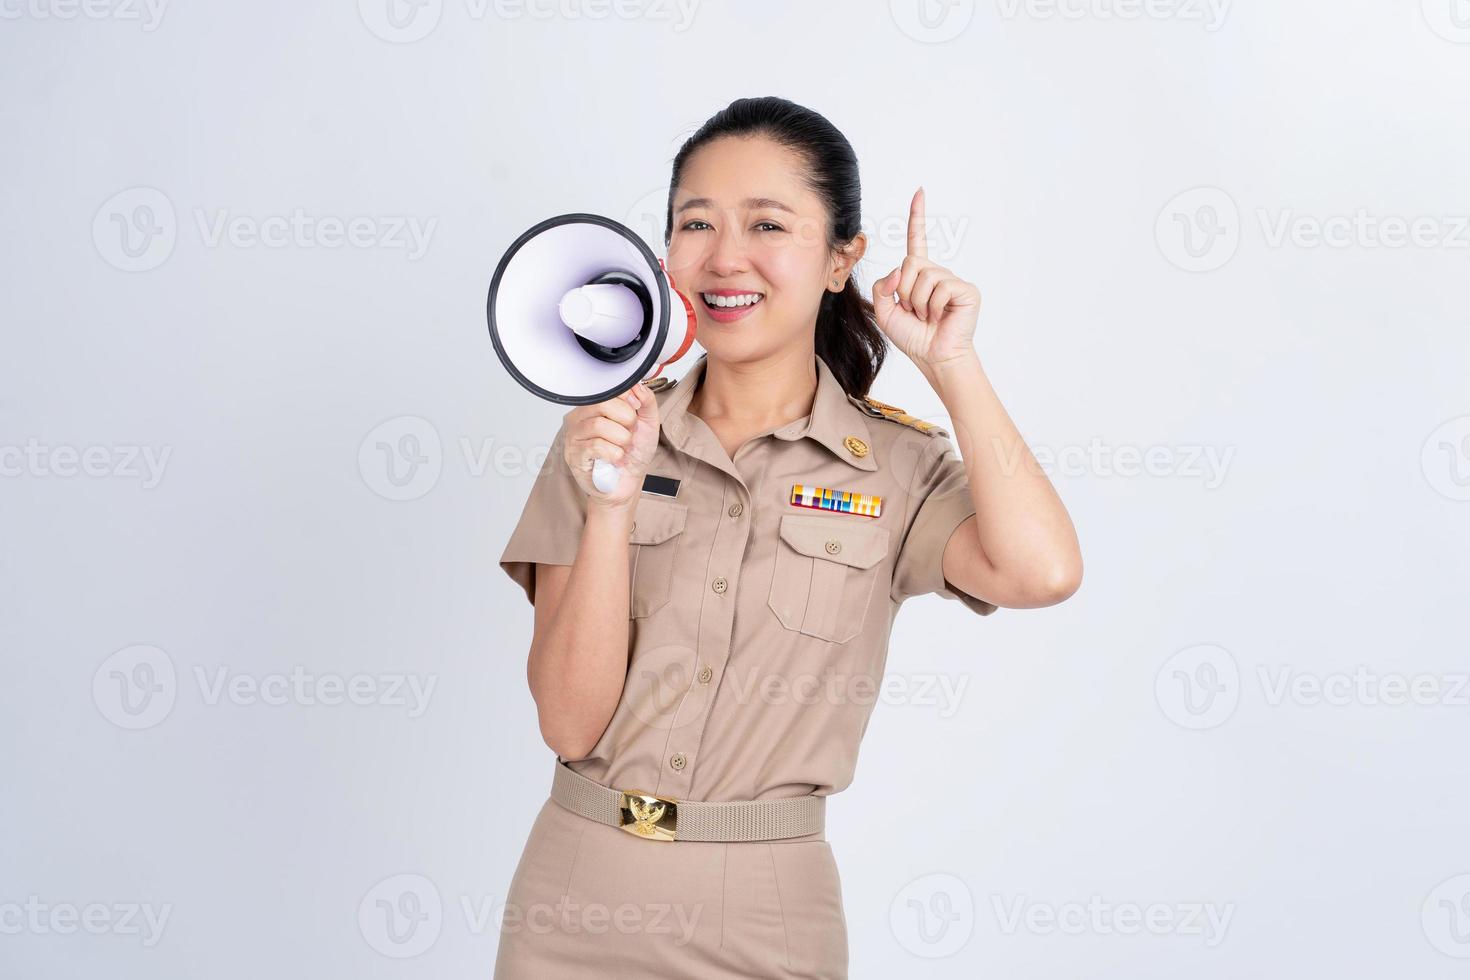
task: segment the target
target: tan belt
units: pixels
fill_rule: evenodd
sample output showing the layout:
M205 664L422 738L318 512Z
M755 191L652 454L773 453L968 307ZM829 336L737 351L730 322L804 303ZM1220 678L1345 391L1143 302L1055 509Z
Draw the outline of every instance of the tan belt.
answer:
M558 758L550 797L560 805L588 819L624 830L646 839L717 842L743 842L777 840L824 832L825 796L816 795L766 800L719 802L679 801L634 790L621 790L605 786L578 773Z

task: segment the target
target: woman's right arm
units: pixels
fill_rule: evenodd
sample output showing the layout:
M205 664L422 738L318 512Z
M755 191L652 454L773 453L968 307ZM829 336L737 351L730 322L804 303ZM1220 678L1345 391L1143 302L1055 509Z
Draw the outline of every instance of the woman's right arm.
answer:
M628 665L629 541L642 480L657 447L658 415L655 395L640 383L629 393L603 403L574 409L566 417L565 459L583 490L588 493L587 515L574 562L571 566L536 564L534 634L526 671L544 741L563 760L577 760L590 753L611 719L621 696ZM591 484L591 465L598 457L617 464L623 471L619 485L610 495L596 491Z

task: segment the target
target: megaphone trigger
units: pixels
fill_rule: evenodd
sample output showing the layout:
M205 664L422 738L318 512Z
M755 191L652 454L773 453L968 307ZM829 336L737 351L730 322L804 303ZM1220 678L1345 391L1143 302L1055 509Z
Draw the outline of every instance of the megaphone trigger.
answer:
M608 461L598 458L594 463L592 473L592 480L595 487L602 493L610 493L615 489L621 478L621 469Z

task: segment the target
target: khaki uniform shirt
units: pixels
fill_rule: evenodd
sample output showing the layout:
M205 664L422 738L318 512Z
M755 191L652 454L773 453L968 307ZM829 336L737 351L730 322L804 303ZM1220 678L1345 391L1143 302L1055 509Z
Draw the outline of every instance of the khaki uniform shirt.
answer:
M629 667L619 706L591 754L569 766L601 784L685 800L744 800L835 793L850 785L862 736L881 687L893 618L904 599L932 592L960 602L983 616L997 607L949 586L942 575L942 554L953 529L975 512L962 462L943 430L922 431L848 395L819 356L817 389L811 414L749 439L731 459L705 421L685 410L706 366L702 355L681 380L658 391L661 437L649 474L679 480L675 496L640 493L630 543ZM565 426L559 431L499 563L534 603L534 563L572 565L588 506L562 455ZM791 503L794 484L882 497L878 517L808 508Z

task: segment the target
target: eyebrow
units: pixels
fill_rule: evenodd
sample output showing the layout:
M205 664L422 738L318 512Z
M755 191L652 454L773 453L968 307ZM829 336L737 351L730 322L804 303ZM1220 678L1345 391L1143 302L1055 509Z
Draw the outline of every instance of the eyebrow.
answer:
M762 198L748 198L743 202L746 207L752 209L760 209L765 208L781 210L795 215L794 209L776 199ZM694 198L685 202L675 209L677 214L693 208L714 208L714 202L708 198Z

